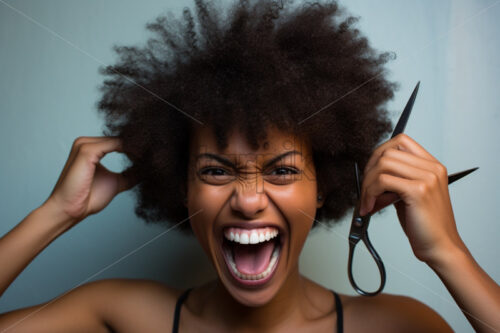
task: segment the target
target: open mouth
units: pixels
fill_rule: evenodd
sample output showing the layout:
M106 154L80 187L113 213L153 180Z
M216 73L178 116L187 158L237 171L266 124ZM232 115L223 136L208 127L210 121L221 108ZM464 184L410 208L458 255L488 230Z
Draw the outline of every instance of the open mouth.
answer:
M254 286L261 285L270 280L276 270L280 256L282 245L281 237L278 229L274 227L269 227L250 229L246 229L231 227L224 229L223 234L222 248L227 267L234 279L241 284L248 286Z

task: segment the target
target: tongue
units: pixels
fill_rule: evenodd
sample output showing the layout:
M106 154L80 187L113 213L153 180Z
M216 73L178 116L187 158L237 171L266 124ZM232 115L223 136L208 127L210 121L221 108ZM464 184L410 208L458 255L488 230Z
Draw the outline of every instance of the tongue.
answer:
M249 244L245 245L234 243L233 250L234 261L239 272L246 274L253 275L262 273L267 267L270 261L271 255L273 251L275 243L274 241L268 241L258 244Z

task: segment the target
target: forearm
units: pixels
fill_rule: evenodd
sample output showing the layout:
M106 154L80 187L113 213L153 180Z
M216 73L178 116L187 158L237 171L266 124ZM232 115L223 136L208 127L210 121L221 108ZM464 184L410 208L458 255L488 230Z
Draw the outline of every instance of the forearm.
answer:
M479 266L465 246L463 245L451 251L447 251L446 255L429 265L438 275L445 285L452 296L471 324L477 332L500 332L500 286Z
M64 217L56 212L51 202L46 201L43 205L34 210L17 225L0 239L0 297L12 282L37 255L56 238L61 234L70 228L73 224Z

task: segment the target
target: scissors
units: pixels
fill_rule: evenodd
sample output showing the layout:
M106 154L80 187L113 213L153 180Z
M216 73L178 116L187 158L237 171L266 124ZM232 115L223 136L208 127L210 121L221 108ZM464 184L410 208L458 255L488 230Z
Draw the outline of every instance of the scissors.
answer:
M354 289L360 294L364 296L374 296L380 293L384 288L386 280L386 274L384 265L380 257L371 243L369 239L367 230L370 222L371 215L360 216L359 212L361 201L361 185L359 171L356 161L354 166L355 174L357 197L357 202L354 210L348 239L349 243L348 272L349 281ZM380 274L380 284L377 290L372 292L366 291L360 288L355 281L353 276L352 267L354 253L356 246L361 239L376 263ZM410 115L419 88L420 82L418 82L411 95L401 115L391 136L392 138L403 132ZM448 175L448 185L460 179L479 168L474 168ZM400 198L389 204L396 203Z

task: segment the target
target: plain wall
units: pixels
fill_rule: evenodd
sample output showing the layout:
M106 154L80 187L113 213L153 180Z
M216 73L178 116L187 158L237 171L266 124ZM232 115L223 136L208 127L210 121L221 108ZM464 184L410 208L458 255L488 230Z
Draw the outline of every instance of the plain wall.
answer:
M497 1L478 0L408 1L395 0L371 1L351 0L347 5L352 14L362 16L358 25L376 49L396 52L398 57L388 65L392 79L400 83L400 89L389 106L396 120L417 81L421 80L421 87L406 131L453 172L477 166L480 170L451 186L450 191L457 225L462 237L478 262L498 283L500 279L499 252L500 214L496 208L499 201L499 113L500 41L498 37L500 8ZM169 9L178 16L184 6L192 6L191 1L87 1L2 1L0 6L0 236L9 231L31 211L43 203L51 191L67 158L72 142L77 136L100 136L103 122L97 115L95 103L99 97L98 87L104 78L98 74L98 66L115 63L112 45L142 45L149 36L144 25ZM134 196L130 191L119 195L99 214L91 216L50 244L19 276L0 299L0 312L45 302L83 282L114 277L147 278L162 281L174 287L184 288L201 283L216 276L196 240L158 226L147 226L134 215ZM444 317L457 332L468 332L472 329L442 283L430 268L416 259L400 226L393 208L371 218L370 234L372 242L385 262L388 276L385 292L411 296L429 305ZM301 271L318 282L341 293L355 294L347 279L347 238L350 216L330 231L318 229L310 235L300 259ZM374 286L378 279L376 268L365 252L357 259L355 272L365 286ZM122 169L123 156L113 153L103 158L103 164L115 172Z

